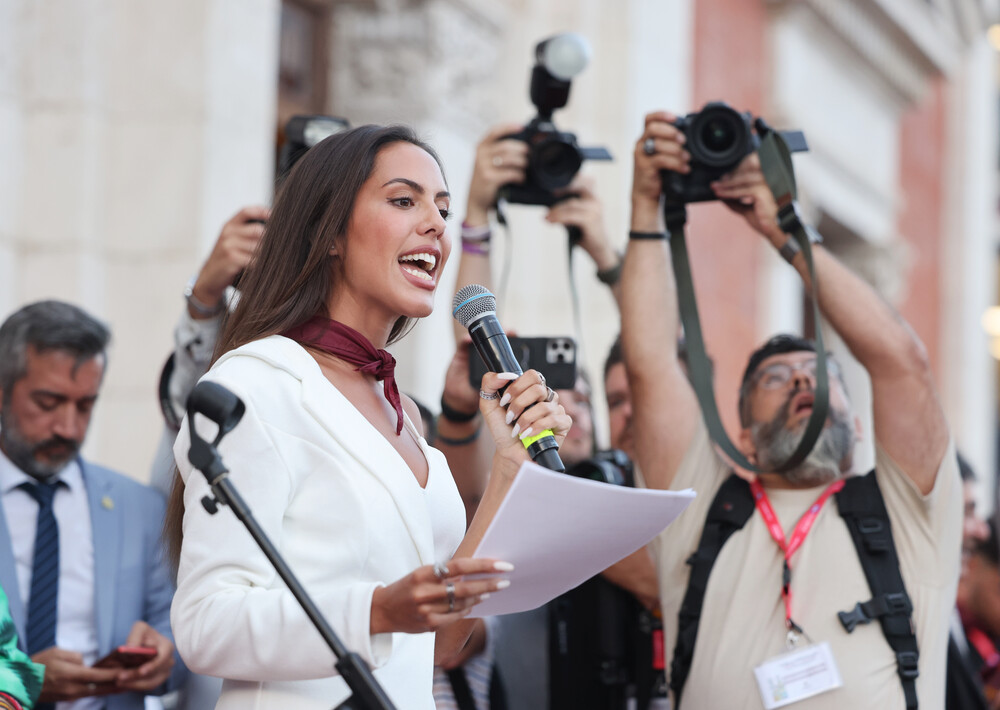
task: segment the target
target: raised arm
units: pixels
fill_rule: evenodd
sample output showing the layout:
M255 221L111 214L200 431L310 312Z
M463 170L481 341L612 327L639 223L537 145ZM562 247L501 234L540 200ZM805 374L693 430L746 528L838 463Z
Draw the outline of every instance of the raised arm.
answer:
M595 189L593 177L578 174L571 183L563 192L572 196L555 204L548 212L545 219L549 222L577 228L580 233L579 245L593 261L597 269L597 277L609 286L620 310L621 304L621 282L620 275L622 256L611 245L604 222L603 207Z
M693 437L700 414L697 401L677 357L679 322L676 293L668 242L661 239L629 239L621 280L622 343L632 400L636 458L647 484L654 488L669 488L675 473ZM662 232L664 227L660 206L661 183L660 170L687 172L689 156L683 148L683 137L670 122L672 118L668 113L657 112L647 115L644 132L635 146L631 230L640 233ZM647 138L654 138L655 152L649 156L644 147Z
M901 316L866 282L848 269L820 244L813 247L814 264L818 283L818 305L823 316L840 336L871 377L873 396L873 417L876 440L912 479L920 491L927 495L933 488L937 471L948 444L949 434L924 346ZM741 215L778 250L789 238L777 225L775 203L760 171L759 159L754 155L746 159L737 171L715 185L716 194ZM809 288L809 276L804 256L800 253L793 258L793 265Z
M489 260L490 240L490 212L495 207L498 192L503 185L524 182L528 148L523 141L503 138L520 130L521 126L517 124L502 124L492 128L477 146L469 192L465 218L462 225L462 246L455 288L456 292L469 283L478 283L490 289L492 279ZM457 323L453 323L456 343L460 343L466 335L464 329Z

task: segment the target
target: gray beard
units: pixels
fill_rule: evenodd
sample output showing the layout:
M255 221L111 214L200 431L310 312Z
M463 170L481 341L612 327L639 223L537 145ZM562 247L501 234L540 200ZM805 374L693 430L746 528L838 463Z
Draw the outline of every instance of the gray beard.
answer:
M831 422L824 428L807 458L797 468L779 473L792 485L807 487L825 485L842 477L842 468L852 450L854 443L853 433L848 416L831 407L828 416ZM808 421L804 421L796 430L785 429L792 398L798 393L793 391L788 400L771 421L752 424L751 429L751 438L756 448L759 468L770 472L790 458L798 446Z

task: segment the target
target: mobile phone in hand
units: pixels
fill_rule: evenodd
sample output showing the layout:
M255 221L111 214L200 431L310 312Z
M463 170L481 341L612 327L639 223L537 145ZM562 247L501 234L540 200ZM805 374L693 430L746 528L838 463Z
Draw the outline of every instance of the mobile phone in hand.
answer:
M549 337L545 336L520 338L513 336L509 338L512 351L523 371L534 369L543 374L549 387L556 390L575 388L577 374L576 359L576 343L572 337ZM477 390L480 388L483 376L487 370L486 365L474 347L470 342L470 385Z
M129 669L138 667L151 660L157 655L157 650L151 647L133 646L120 646L93 664L93 668L116 668Z

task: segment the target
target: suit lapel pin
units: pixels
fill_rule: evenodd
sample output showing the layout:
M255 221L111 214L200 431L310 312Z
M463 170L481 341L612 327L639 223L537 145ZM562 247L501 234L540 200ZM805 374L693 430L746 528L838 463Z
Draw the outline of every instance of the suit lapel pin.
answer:
M104 496L101 501L102 507L109 511L114 509L114 503L113 499L109 496Z

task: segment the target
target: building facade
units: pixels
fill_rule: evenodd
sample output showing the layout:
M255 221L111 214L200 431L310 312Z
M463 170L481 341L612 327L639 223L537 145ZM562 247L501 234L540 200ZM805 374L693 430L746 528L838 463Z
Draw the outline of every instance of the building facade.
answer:
M997 18L993 0L418 0L182 0L171 2L0 0L0 313L44 296L73 300L110 322L116 339L87 455L145 478L160 429L154 390L187 279L196 271L225 220L245 204L269 203L278 128L294 112L332 113L359 122L411 123L441 152L460 223L475 144L492 123L532 118L527 92L535 42L554 33L573 30L590 39L592 63L574 82L570 103L554 120L586 145L606 145L616 160L583 167L596 179L611 237L624 248L633 146L649 110L693 111L712 99L765 116L774 126L804 129L811 151L795 159L803 207L835 253L863 274L910 321L927 346L955 437L984 478L993 478L997 422L996 370L978 319L996 300L998 138L996 52L986 41L986 27ZM708 348L716 363L717 397L727 426L736 426L735 394L747 352L775 330L810 331L801 285L791 270L722 205L693 206L689 228L693 267ZM541 208L513 207L496 249L512 264L501 319L524 336L575 334L565 233L543 222ZM451 352L450 298L454 267L445 273L435 312L396 347L401 387L434 408ZM618 328L613 300L579 254L574 267L582 325L582 353L601 402L599 369ZM849 387L861 411L870 402L864 374L846 357Z

